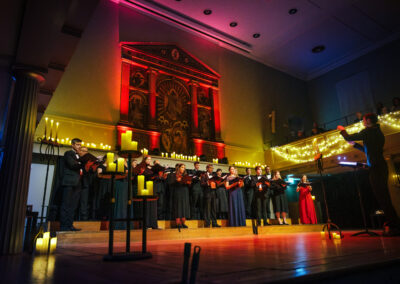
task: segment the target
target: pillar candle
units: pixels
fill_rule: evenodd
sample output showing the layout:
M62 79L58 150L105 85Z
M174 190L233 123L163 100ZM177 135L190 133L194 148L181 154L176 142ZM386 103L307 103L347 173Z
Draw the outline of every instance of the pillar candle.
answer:
M54 253L55 249L56 251L57 243L57 239L58 238L54 237L50 239L50 253Z
M144 175L138 175L138 195L143 195L144 186L144 182L145 178Z
M124 162L125 162L124 158L118 158L117 161L117 172L122 173L124 172Z
M108 154L107 152L106 160L107 164L113 162L114 162L114 153L109 152Z
M56 139L55 139L57 143L58 134L59 122L56 122L56 136L55 134Z
M146 184L146 188L148 192L148 195L153 195L153 181L147 181Z
M116 172L116 166L117 166L115 162L111 162L107 164L106 171L109 172Z
M54 120L52 119L50 122L50 141L52 138L52 133Z
M45 253L47 253L49 246L50 238L50 234L49 232L45 232L43 235L43 249Z
M48 120L48 117L46 117L45 120L45 125L44 138L47 139L47 129L48 125L47 127Z
M138 142L137 141L133 141L131 142L132 148L131 150L137 151Z
M126 133L122 133L121 136L121 145L120 143L121 147L121 151L127 150L126 137Z
M36 239L36 243L35 250L36 248L36 253L43 253L44 249L43 248L43 242L44 244L43 238L38 238Z

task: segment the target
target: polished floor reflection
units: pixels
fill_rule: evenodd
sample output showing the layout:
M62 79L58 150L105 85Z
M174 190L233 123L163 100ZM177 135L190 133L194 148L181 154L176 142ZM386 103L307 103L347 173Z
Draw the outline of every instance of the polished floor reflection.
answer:
M400 259L400 238L364 237L350 237L350 232L345 232L345 239L332 241L324 237L318 232L293 234L210 239L197 239L192 241L192 246L197 245L201 247L201 252L197 283L255 283L294 280L314 281L324 279L329 282L335 282L340 275L356 275L360 270L365 277L376 269L398 266ZM150 241L147 248L154 254L152 259L134 262L107 263L102 261L102 257L107 251L106 244L67 245L58 249L55 255L49 257L41 256L32 257L28 255L0 257L2 279L9 283L169 283L177 283L181 280L184 241ZM123 250L124 246L122 242L116 246L116 250ZM139 244L134 244L133 249L139 249ZM383 275L388 275L390 271L384 271ZM381 277L379 273L370 277Z

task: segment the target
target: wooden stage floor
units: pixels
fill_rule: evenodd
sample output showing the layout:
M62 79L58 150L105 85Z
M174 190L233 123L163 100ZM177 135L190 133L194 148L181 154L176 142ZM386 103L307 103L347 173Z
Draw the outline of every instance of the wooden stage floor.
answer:
M400 279L399 267L400 259L400 238L368 237L350 237L351 232L344 232L345 239L332 241L326 238L322 238L320 232L240 236L225 238L208 238L191 240L192 248L196 245L201 246L201 252L197 283L267 283L293 281L340 283L346 282L351 283L399 283ZM148 242L148 250L153 254L153 258L134 262L105 262L101 259L107 251L106 243L97 244L92 243L64 245L58 248L56 254L49 257L24 255L0 257L0 274L5 283L176 283L180 282L182 268L184 240L176 240L162 241L158 240ZM124 243L120 242L115 246L117 251L124 250ZM132 246L133 250L139 250L140 244L135 242Z

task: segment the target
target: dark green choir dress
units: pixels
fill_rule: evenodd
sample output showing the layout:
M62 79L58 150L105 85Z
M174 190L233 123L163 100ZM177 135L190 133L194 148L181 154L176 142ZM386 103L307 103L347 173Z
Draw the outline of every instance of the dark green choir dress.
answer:
M173 173L170 178L169 181L170 188L172 192L172 217L173 219L182 218L190 218L190 209L189 190L188 185L180 182L176 180L176 175L177 174Z

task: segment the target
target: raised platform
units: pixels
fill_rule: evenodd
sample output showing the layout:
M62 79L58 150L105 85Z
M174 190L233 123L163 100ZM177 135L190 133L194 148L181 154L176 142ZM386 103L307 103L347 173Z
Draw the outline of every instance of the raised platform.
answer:
M177 228L170 228L171 223L168 221L163 221L164 225L169 226L167 229L148 229L147 236L148 241L175 240L186 240L210 238L221 238L249 236L253 235L253 229L251 225L251 220L249 220L249 226L243 227L230 227L224 226L226 223L224 219L220 224L224 225L220 228L206 228L196 227L196 225L202 225L201 221L187 221L189 229L183 229L179 232ZM81 244L106 243L108 239L108 230L99 230L100 226L96 224L96 230L91 231L87 228L94 228L93 222L84 223L80 222L75 224L77 228L82 228L82 231L74 232L58 232L58 245L63 246ZM274 225L258 227L258 235L282 234L313 232L321 232L323 225L320 225ZM131 243L141 242L142 238L142 230L136 229L131 231ZM114 231L114 242L124 242L126 238L126 231L122 230L118 230Z
M76 228L81 229L81 231L88 231L92 232L99 231L108 230L108 221L75 221L72 225ZM158 229L167 229L176 228L175 221L165 220L158 220ZM185 224L191 229L198 228L204 228L204 220L187 220ZM49 222L48 225L49 230L54 232L59 231L60 226L58 222ZM223 227L228 227L228 220L222 219L224 220L217 220L218 224ZM133 229L140 229L140 221L133 221ZM268 223L274 225L278 225L278 221L275 219L268 219ZM246 226L252 227L252 220L247 218L246 222ZM290 224L294 223L289 217L286 221Z

